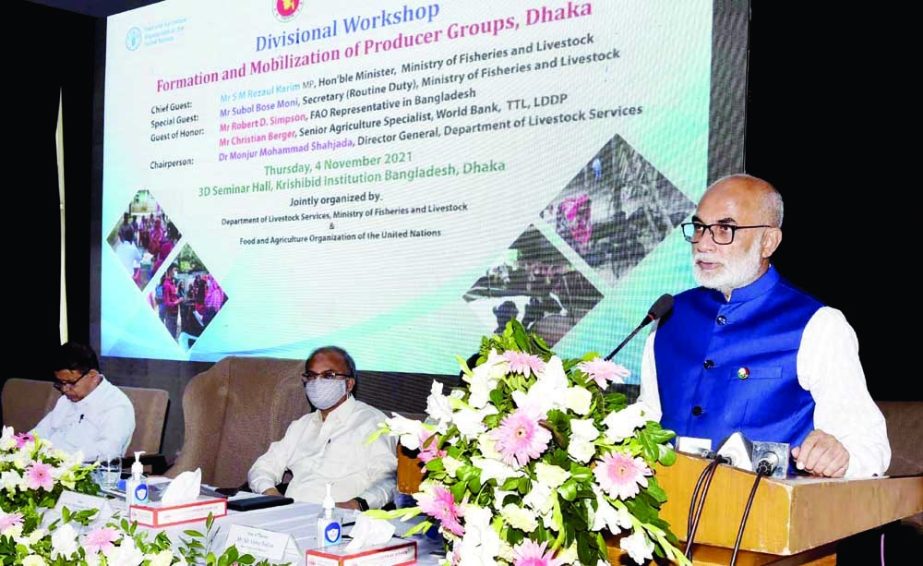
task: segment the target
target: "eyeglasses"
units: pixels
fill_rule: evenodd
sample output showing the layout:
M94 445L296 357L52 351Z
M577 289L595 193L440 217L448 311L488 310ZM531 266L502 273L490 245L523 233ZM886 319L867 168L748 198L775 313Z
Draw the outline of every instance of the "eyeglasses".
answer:
M339 374L332 370L329 370L319 373L308 371L301 374L302 382L305 383L319 379L328 380L339 380L353 378L353 376L348 374Z
M766 225L756 225L742 226L723 223L704 224L699 222L690 222L681 224L684 237L689 243L698 243L704 236L706 229L710 234L715 244L722 245L728 245L733 243L736 231L742 229L765 228L771 228L774 226Z
M89 374L90 370L85 370L76 380L72 381L65 381L57 380L53 385L54 388L59 391L62 391L66 388L75 388L80 381Z

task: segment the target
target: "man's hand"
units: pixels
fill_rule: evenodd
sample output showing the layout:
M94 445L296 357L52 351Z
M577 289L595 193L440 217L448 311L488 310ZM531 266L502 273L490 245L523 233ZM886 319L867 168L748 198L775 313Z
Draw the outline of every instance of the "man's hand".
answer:
M278 491L279 490L274 487L273 487L266 489L263 493L263 495L282 496L282 493Z
M355 499L351 499L343 502L337 502L335 507L347 509L360 510L359 503Z
M849 453L841 443L833 436L820 430L813 430L805 439L801 446L792 448L792 455L795 459L797 468L806 471L815 476L836 477L843 477L849 465Z

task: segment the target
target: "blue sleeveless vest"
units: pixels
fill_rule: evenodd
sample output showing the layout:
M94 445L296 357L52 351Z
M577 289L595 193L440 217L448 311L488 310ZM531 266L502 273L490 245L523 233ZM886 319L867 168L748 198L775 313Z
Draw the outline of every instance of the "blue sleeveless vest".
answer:
M717 450L723 440L734 431L741 431L749 440L785 442L797 447L813 428L814 401L810 393L802 388L797 380L796 361L805 325L822 304L812 297L795 288L771 266L765 275L748 286L734 290L728 302L721 292L700 287L677 295L672 313L658 327L654 345L660 398L663 412L662 425L680 435L712 439L712 449Z

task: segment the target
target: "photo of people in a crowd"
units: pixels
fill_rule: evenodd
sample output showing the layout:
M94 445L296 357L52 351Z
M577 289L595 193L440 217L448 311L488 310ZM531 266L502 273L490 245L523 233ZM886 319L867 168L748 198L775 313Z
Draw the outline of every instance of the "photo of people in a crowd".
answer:
M148 297L149 304L154 309L170 336L177 341L184 350L191 349L201 334L211 323L228 300L227 295L190 246L184 245L174 262L168 266Z
M619 136L615 136L589 161L543 211L540 215L572 249L609 284L613 284L635 266L692 212L694 204L638 152Z
M602 295L535 227L531 225L466 293L464 298L485 326L485 332L502 333L507 323L515 317L525 328L538 334L550 345L554 345L602 299Z
M136 193L127 209L108 235L107 240L120 261L139 289L143 290L167 259L181 237L180 232L164 212L149 190L141 190Z

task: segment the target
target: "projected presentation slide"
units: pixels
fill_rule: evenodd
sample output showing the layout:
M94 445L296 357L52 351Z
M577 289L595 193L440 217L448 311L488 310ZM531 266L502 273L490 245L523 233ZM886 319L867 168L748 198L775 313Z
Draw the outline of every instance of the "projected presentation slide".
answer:
M101 354L118 357L213 361L228 355L302 358L314 347L332 343L348 348L366 370L457 374L456 354L466 358L479 348L479 339L516 318L564 355L609 351L644 315L655 297L691 286L688 245L678 230L707 184L714 5L709 1L635 0L549 3L485 0L308 2L296 0L196 1L170 0L108 18L107 24L100 285ZM618 358L637 370L641 339Z

